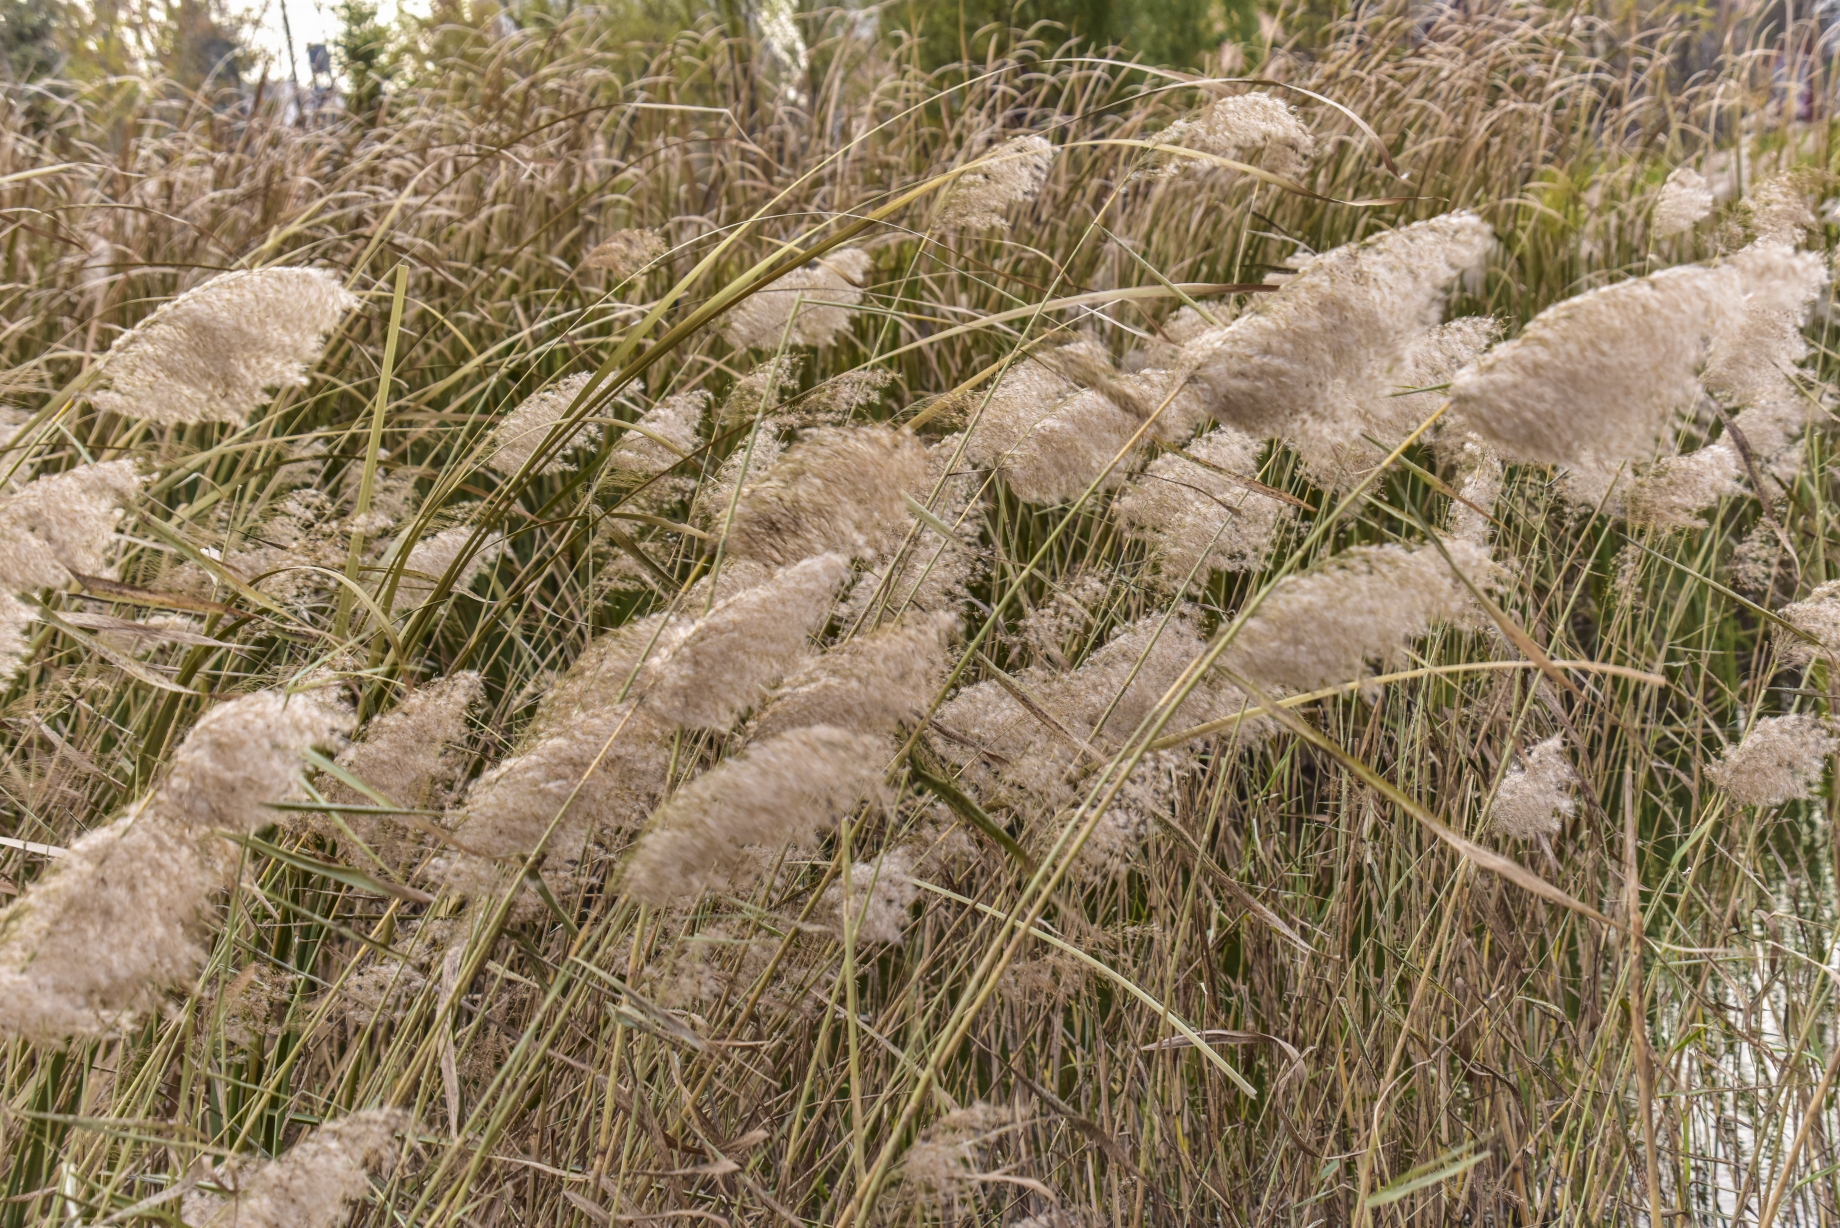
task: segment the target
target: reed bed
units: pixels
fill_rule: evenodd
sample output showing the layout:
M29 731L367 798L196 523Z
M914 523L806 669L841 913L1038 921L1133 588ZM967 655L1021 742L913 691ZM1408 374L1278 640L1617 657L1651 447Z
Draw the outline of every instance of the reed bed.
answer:
M1825 1224L1840 1220L1834 793L1840 619L1830 474L1832 88L1801 29L1495 4L1432 15L1386 8L1262 50L1256 70L1206 78L1017 36L1001 58L924 73L917 49L840 10L804 14L805 67L715 23L643 45L591 10L528 31L432 29L375 114L294 116L270 96L228 109L139 78L5 90L0 138L4 424L0 893L0 1225L1225 1224Z

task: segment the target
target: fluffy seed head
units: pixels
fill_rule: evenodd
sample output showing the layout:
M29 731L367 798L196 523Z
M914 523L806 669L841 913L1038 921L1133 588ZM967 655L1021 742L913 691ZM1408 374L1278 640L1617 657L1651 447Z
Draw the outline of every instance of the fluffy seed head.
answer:
M36 615L33 609L10 593L0 591L0 681L10 680L19 670L30 648L31 640L30 629Z
M1526 840L1558 833L1565 819L1576 814L1576 799L1572 794L1578 783L1577 775L1565 754L1562 737L1554 737L1533 746L1501 781L1488 812L1490 821L1495 830L1511 838Z
M981 476L968 468L952 470L963 436L954 435L934 444L927 452L928 476L916 498L923 502L930 498L934 518L952 532L943 537L932 524L919 528L911 543L889 545L868 562L850 593L842 615L847 623L899 616L906 612L958 612L963 606L971 580L983 562L975 504L981 488Z
M1260 568L1273 541L1294 516L1288 506L1239 480L1255 476L1264 442L1229 427L1221 427L1195 440L1180 452L1162 454L1133 480L1114 508L1133 534L1150 542L1160 557L1160 583L1169 589L1182 584L1193 570L1197 587L1205 583L1210 570L1242 571Z
M1760 242L1794 247L1820 225L1808 202L1807 184L1802 173L1793 172L1758 183L1742 202L1742 211L1750 233Z
M32 481L0 505L0 588L17 592L46 587L62 587L74 574L111 575L110 553L122 507L137 495L142 485L132 462L123 460L85 465Z
M1376 395L1393 390L1395 375L1416 341L1439 324L1447 285L1484 260L1494 240L1491 229L1473 214L1462 211L1415 224L1313 257L1278 292L1261 297L1249 312L1224 329L1207 332L1185 346L1216 418L1251 434L1304 442L1311 473L1333 479L1345 466L1339 451L1354 445L1372 417Z
M647 476L661 472L680 462L701 444L700 423L710 398L708 393L698 390L668 396L639 418L636 425L645 431L631 430L625 433L609 458L611 467L617 471Z
M1778 615L1793 626L1815 637L1818 643L1811 643L1800 637L1781 632L1777 638L1778 650L1786 662L1793 665L1806 665L1817 659L1840 663L1840 581L1828 581L1818 586L1803 600L1783 607L1777 611Z
M432 594L438 583L460 556L475 533L474 525L459 524L422 539L412 548L397 586L398 596L412 600L422 599ZM488 533L480 546L455 577L450 592L459 593L467 591L477 577L505 551L508 543L502 533Z
M782 569L769 580L717 603L708 614L685 627L674 628L668 643L661 641L641 681L646 707L667 722L693 728L723 731L763 697L764 689L793 671L802 659L808 638L828 619L837 589L849 576L849 561L840 554L823 554Z
M939 225L969 229L1007 228L1006 210L1011 205L1033 199L1044 182L1056 153L1054 145L1040 135L1026 134L1008 140L978 160L984 165L959 177L940 214Z
M413 1130L413 1119L403 1110L384 1108L355 1112L316 1128L294 1145L287 1153L234 1180L234 1193L222 1197L203 1192L186 1198L182 1217L190 1228L335 1228L346 1221L351 1206L370 1190L370 1173L391 1168L398 1148L397 1136Z
M1710 215L1714 203L1712 190L1703 176L1691 168L1681 167L1671 172L1658 195L1652 216L1651 231L1655 238L1665 238L1687 231Z
M0 1034L46 1044L68 1037L104 1035L123 1029L157 1003L163 990L190 982L205 955L198 941L204 902L215 880L195 838L143 804L115 823L87 835L71 846L21 898L0 913Z
M1220 99L1195 118L1174 123L1158 137L1163 144L1181 144L1239 162L1256 153L1266 170L1292 179L1307 173L1315 153L1315 139L1293 108L1273 95L1255 92ZM1194 164L1184 158L1166 168L1174 172Z
M936 1201L948 1204L985 1174L981 1171L984 1152L995 1137L1027 1116L1019 1110L979 1103L947 1114L928 1127L903 1158L901 1173L903 1184Z
M829 346L848 329L864 294L862 287L873 263L869 254L861 249L841 247L796 269L750 296L728 313L721 326L725 340L736 349L778 349L783 336L789 345Z
M583 373L566 377L536 392L517 405L493 431L491 454L487 462L492 469L508 475L518 472L542 446L550 431L561 419L592 377ZM539 473L557 473L571 467L569 452L592 445L600 438L601 427L594 425L579 430L565 447L538 469Z
M1239 633L1221 660L1234 672L1264 687L1306 692L1355 681L1365 676L1369 660L1384 664L1396 659L1407 644L1442 622L1463 617L1472 606L1469 590L1452 570L1451 562L1480 589L1492 585L1494 568L1485 549L1469 543L1448 540L1449 563L1435 545L1408 547L1393 544L1350 548L1311 573L1289 576L1278 584Z
M858 943L901 945L910 916L911 907L920 892L910 876L915 856L912 850L902 848L893 851L876 861L855 863L851 870L850 894L846 900L840 882L827 893L826 906L835 915L838 931L854 924Z
M350 729L351 715L343 706L316 694L289 695L279 691L262 691L218 704L200 717L175 754L170 772L153 797L163 816L195 828L251 832L276 821L276 814L265 803L282 800L297 787L303 767L301 751L334 744Z
M1805 714L1758 719L1739 744L1726 747L1718 764L1708 765L1707 774L1738 804L1769 806L1812 796L1821 781L1827 757L1840 747L1840 739L1817 717Z
M1811 351L1803 332L1814 304L1828 286L1829 273L1819 253L1795 251L1782 244L1760 242L1731 255L1724 266L1737 284L1717 318L1710 352L1702 378L1708 391L1735 414L1734 422L1753 453L1753 460L1766 476L1785 482L1791 478L1798 461L1795 441L1808 421L1818 413L1817 405L1796 385L1792 375Z
M590 250L584 261L585 267L607 271L616 280L623 281L636 275L648 265L664 255L668 247L662 235L656 230L637 228L617 231Z
M910 615L897 623L858 637L824 653L786 681L765 704L752 734L758 740L795 728L824 725L867 733L889 733L897 724L910 723L923 713L944 680L946 639L957 631L959 619L955 613Z
M477 896L500 890L520 859L534 852L547 833L551 860L544 867L545 879L580 853L593 833L630 828L644 818L663 791L670 763L669 730L646 710L631 701L610 706L575 708L567 721L551 720L516 753L483 774L469 790L457 833L466 850L447 855L437 862L434 873L448 887L462 894Z
M858 733L825 725L792 730L751 748L702 775L677 792L658 813L625 870L626 891L645 902L661 905L732 877L749 847L773 847L810 840L820 828L834 824L861 800L877 791L890 754L884 735Z
M1495 348L1457 376L1451 389L1452 409L1469 428L1510 459L1561 464L1605 487L1619 466L1650 459L1675 413L1694 403L1699 394L1698 373L1712 330L1720 296L1728 290L1726 274L1703 267L1681 267L1589 291L1548 308L1530 322L1520 336Z
M291 266L224 273L173 299L111 345L99 373L107 388L88 395L98 409L169 425L199 422L241 423L272 388L305 385L307 365L318 360L322 339L357 302L329 271Z
M1729 439L1722 438L1690 453L1669 457L1640 468L1621 496L1622 511L1632 525L1662 528L1704 527L1700 513L1725 496L1742 492L1739 480L1744 472L1741 457Z
M1123 481L1125 465L1115 463L1145 422L1132 390L1121 383L1106 351L1096 341L1084 340L1027 358L1011 367L1001 379L973 424L966 458L972 463L1000 469L1016 494L1025 501L1052 504L1074 500L1112 467L1105 485Z
M759 481L749 485L736 508L727 547L736 556L785 564L828 551L857 555L868 554L892 526L906 524L905 495L919 491L928 471L925 448L913 434L878 425L815 429L788 450Z
M467 714L483 690L478 673L466 671L431 681L403 699L396 708L369 721L359 738L336 758L338 765L396 804L413 809L443 809L450 799L462 764L455 750L467 734ZM385 816L352 813L341 816L341 821L391 866L400 866L418 854L425 844L417 832ZM331 777L320 782L320 791L331 803L373 805L373 800ZM336 840L336 824L314 824Z

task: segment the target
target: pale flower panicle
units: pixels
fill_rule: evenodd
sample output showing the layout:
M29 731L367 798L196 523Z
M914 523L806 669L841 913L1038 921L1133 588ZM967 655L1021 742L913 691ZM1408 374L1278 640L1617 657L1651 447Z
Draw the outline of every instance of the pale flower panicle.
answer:
M1690 167L1680 167L1669 174L1657 197L1651 220L1651 231L1655 238L1666 238L1688 231L1711 214L1714 202L1712 189L1703 176Z
M736 557L761 559L781 565L829 551L861 556L882 545L890 530L907 522L906 498L919 491L927 473L926 451L914 434L879 425L815 429L788 449L770 469L743 491L727 536L727 547Z
M60 473L38 477L0 502L0 588L14 592L66 585L74 575L112 576L110 557L122 508L140 492L142 481L130 460L86 464Z
M897 725L910 724L923 714L945 678L945 642L958 630L960 619L956 613L915 613L873 632L856 637L820 655L779 687L764 705L751 734L758 741L794 728L825 725L868 733L892 731Z
M805 842L840 819L865 798L879 794L891 751L885 735L860 733L827 725L795 729L753 746L684 785L657 813L625 869L626 892L658 906L745 874L747 850Z
M958 178L945 202L938 219L940 226L967 229L1008 228L1006 210L1012 205L1033 199L1046 179L1057 152L1053 144L1039 135L1025 134L1012 138L978 158L978 169L967 171Z
M812 260L758 290L728 312L720 325L726 342L736 349L777 349L784 338L786 345L828 347L848 330L865 293L863 286L872 265L870 254L859 248L839 248Z
M1556 736L1532 746L1503 778L1487 811L1493 829L1509 837L1524 840L1557 834L1565 820L1576 814L1578 776L1564 752L1563 739Z
M200 1190L186 1195L181 1216L188 1228L336 1228L347 1220L353 1206L371 1190L371 1173L386 1173L393 1167L399 1147L398 1136L413 1132L413 1118L401 1109L381 1108L354 1112L314 1128L283 1154L246 1173L234 1172L223 1182L228 1187L222 1195Z
M517 474L532 459L593 377L588 372L566 377L538 390L519 403L495 428L490 443L491 451L486 463L493 469L505 475ZM598 425L589 425L577 431L534 472L552 475L573 467L569 457L572 452L596 444L603 429Z
M328 270L283 266L223 273L176 297L112 343L97 374L106 387L86 394L95 408L168 426L199 422L241 423L277 387L305 386L307 365L318 360L323 339L358 302Z
M794 671L802 661L809 638L829 619L837 591L851 573L848 561L842 554L820 554L779 570L771 578L716 603L707 614L691 623L672 627L658 645L639 682L647 709L669 723L714 731L727 730L741 714L759 703L768 687Z
M1806 713L1758 719L1737 745L1726 747L1718 763L1707 765L1707 773L1734 801L1742 805L1772 806L1813 796L1821 782L1828 757L1840 748L1840 737L1818 717Z
M616 231L589 251L584 260L585 267L609 272L615 280L623 281L634 277L666 253L668 246L663 236L656 229L630 228Z

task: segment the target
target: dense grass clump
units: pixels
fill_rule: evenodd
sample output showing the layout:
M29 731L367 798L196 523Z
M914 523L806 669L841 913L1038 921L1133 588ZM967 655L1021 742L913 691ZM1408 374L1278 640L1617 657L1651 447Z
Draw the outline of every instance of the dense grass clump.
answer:
M1840 1217L1834 968L1840 854L1831 813L1840 604L1832 546L1831 120L1801 32L1703 29L1506 4L1431 16L1385 8L1271 48L1254 76L1204 79L1010 37L1003 58L942 68L846 11L806 15L802 70L715 26L634 45L587 10L527 32L441 27L363 112L219 111L139 79L3 92L5 464L1 494L0 1223L242 1225L978 1224L1825 1223Z

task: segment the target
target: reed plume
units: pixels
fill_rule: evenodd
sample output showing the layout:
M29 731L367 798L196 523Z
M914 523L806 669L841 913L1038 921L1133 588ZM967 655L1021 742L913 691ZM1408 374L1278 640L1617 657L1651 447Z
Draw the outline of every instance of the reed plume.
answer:
M1485 547L1454 540L1444 543L1450 559L1433 544L1411 547L1392 544L1349 548L1313 571L1281 580L1239 632L1220 661L1232 671L1264 688L1307 692L1361 680L1367 674L1369 661L1385 666L1398 660L1408 644L1443 622L1463 619L1472 608L1471 592L1455 572L1459 571L1480 589L1494 586L1497 574Z
M958 177L937 219L940 226L965 229L1008 228L1006 212L1010 206L1033 199L1044 183L1057 152L1053 144L1039 135L1025 134L1012 138L978 158L978 168Z
M1707 765L1707 775L1736 802L1742 805L1772 806L1812 796L1821 783L1828 757L1840 748L1840 739L1822 719L1805 713L1758 719L1737 745L1726 747L1717 763Z
M784 337L788 345L828 347L847 331L864 296L863 286L873 262L868 252L858 248L839 248L811 261L752 294L725 316L721 326L724 339L735 349L777 349Z
M105 386L86 394L97 409L152 421L164 426L203 422L240 423L267 398L267 389L306 385L306 368L318 359L323 339L358 302L329 271L309 268L275 267L222 273L166 303L136 327L116 338L101 362L99 378Z
M660 233L652 229L634 228L618 230L589 250L583 262L586 267L607 272L617 281L627 280L639 274L665 254L669 246Z
M571 406L581 395L592 377L588 372L566 377L526 397L503 419L493 432L487 464L496 471L508 475L517 473L530 461ZM566 446L558 449L536 472L546 474L559 473L573 466L568 454L581 448L593 446L601 436L600 425L587 425L571 436Z
M1555 736L1531 747L1501 781L1487 812L1493 829L1510 838L1525 840L1551 836L1560 831L1565 820L1576 814L1577 773L1566 756L1562 738Z
M795 670L803 657L809 637L828 620L838 587L849 577L849 561L840 554L822 554L784 568L764 582L717 602L708 614L687 625L673 626L661 641L641 680L646 709L672 724L715 731L727 730L744 711L757 705L768 687Z
M1159 143L1183 145L1239 162L1257 154L1267 170L1289 178L1299 178L1308 172L1316 151L1315 137L1302 122L1294 108L1269 93L1251 92L1218 100L1195 117L1174 122L1157 136ZM1173 174L1196 164L1187 159L1173 159L1161 169L1161 174Z
M1690 167L1680 167L1670 173L1658 195L1651 219L1651 232L1655 238L1665 238L1685 232L1710 215L1714 203L1712 190L1703 176Z
M898 725L911 723L925 712L944 679L946 641L958 630L959 618L955 613L915 613L894 624L850 640L822 654L787 679L765 703L751 732L754 740L763 740L795 728L823 725L865 733L890 732Z
M1313 479L1334 485L1346 482L1368 447L1361 438L1364 432L1388 440L1398 429L1376 421L1375 406L1417 341L1439 325L1448 285L1482 264L1494 241L1491 229L1473 214L1461 211L1410 225L1312 257L1276 293L1261 296L1250 310L1224 329L1206 332L1187 345L1215 418L1255 436L1283 438L1298 448Z
M647 903L660 906L720 883L738 883L747 876L746 851L809 843L820 830L837 822L864 798L877 794L890 754L884 737L825 726L794 729L756 745L689 782L660 808L627 865L623 877L627 893Z
M1451 413L1508 459L1559 464L1572 470L1571 497L1590 504L1604 497L1620 468L1651 459L1676 413L1694 404L1700 392L1698 375L1712 335L1721 296L1728 292L1728 276L1717 270L1690 265L1592 290L1550 307L1534 318L1519 336L1489 351L1457 376L1451 389Z
M1196 585L1204 585L1211 570L1242 571L1260 568L1277 537L1295 516L1290 506L1257 489L1258 460L1265 443L1230 427L1220 427L1191 442L1185 449L1159 456L1129 486L1113 508L1134 535L1149 541L1160 563L1159 583L1167 589L1181 585L1193 571Z
M33 480L0 502L0 589L15 592L66 586L74 575L112 576L109 557L116 539L115 529L123 507L138 495L142 482L130 460L88 464Z
M825 552L864 556L885 543L890 529L908 522L906 498L919 491L927 472L926 449L912 433L877 425L816 429L794 444L759 480L748 486L737 503L726 547L737 557L760 559L782 565Z
M409 1114L399 1109L381 1108L355 1112L316 1127L279 1158L268 1161L245 1176L232 1170L231 1176L218 1178L228 1188L221 1196L200 1190L185 1197L182 1217L188 1228L336 1228L347 1220L353 1205L369 1193L371 1172L387 1172L393 1167L398 1149L397 1136L411 1134L415 1126Z
M179 747L167 778L117 821L76 841L20 899L0 913L0 1032L42 1044L73 1036L105 1035L127 1028L169 989L188 983L205 956L200 946L210 894L225 868L212 834L221 829L243 834L272 823L278 816L266 805L289 795L300 781L301 750L333 741L348 724L348 714L311 696L263 692L220 704L203 715Z

